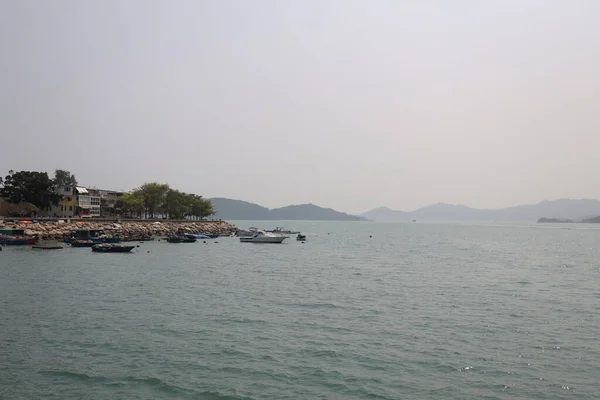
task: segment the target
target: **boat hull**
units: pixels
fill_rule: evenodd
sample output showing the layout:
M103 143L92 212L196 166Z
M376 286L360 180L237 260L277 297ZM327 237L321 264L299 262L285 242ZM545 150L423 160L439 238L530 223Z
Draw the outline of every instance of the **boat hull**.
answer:
M101 245L96 245L92 246L92 252L113 253L127 253L132 251L135 247L136 246L129 246L115 245L111 246Z
M242 237L240 238L240 242L245 243L265 243L278 244L283 242L286 238L287 237L274 237L260 236L258 237Z

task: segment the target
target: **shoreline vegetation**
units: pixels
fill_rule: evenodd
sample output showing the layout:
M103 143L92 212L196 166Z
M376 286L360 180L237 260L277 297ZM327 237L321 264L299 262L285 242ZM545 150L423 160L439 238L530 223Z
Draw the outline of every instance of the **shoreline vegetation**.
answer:
M180 220L186 219L201 220L215 214L211 201L197 194L183 192L172 188L166 183L148 182L128 192L90 188L80 187L74 174L64 170L56 170L52 179L47 172L10 170L5 178L0 178L0 213L3 217L37 217L44 216L66 218L89 217L136 217L146 219L158 218ZM99 210L97 214L89 213L92 208ZM97 200L97 204L92 202L92 197ZM107 192L105 197L99 192ZM63 207L68 204L69 210ZM94 196L89 192L97 192ZM103 208L102 198L105 202Z

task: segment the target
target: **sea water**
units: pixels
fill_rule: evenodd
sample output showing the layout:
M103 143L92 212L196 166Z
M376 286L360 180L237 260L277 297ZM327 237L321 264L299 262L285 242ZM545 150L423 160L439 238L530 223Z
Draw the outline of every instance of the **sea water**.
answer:
M0 254L0 399L497 399L600 399L600 230L593 225L472 224L321 222L284 222L286 228L299 229L308 236L305 244L292 237L280 245L241 243L233 237L188 244L171 244L161 241L141 243L131 254L99 254L82 247L48 251L6 246ZM266 222L237 222L238 227L261 226Z

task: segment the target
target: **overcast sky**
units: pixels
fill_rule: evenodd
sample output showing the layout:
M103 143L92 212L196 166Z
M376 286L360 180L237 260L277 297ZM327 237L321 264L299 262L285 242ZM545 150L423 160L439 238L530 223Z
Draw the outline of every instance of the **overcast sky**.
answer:
M187 192L247 200L269 207L310 202L355 214L383 204L404 211L440 201L492 208L559 198L600 198L600 0L500 0L405 0L190 1L108 0L0 0L0 175L10 170L71 170L83 185L128 190L148 181L160 181Z

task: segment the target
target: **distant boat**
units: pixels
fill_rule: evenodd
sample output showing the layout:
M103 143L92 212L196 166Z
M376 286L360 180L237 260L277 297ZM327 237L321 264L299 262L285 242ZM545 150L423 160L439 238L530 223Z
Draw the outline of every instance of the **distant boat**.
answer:
M136 246L127 246L119 244L109 243L104 243L102 244L97 244L91 247L93 252L116 253L122 253L131 252Z
M265 231L268 232L278 234L299 234L300 232L288 230L283 229L283 227L277 227L273 230L269 230Z
M306 235L298 234L296 238L297 241L305 241L306 239Z
M263 231L257 230L252 237L240 237L240 242L247 243L281 243L288 237L286 236L278 235L270 233Z

